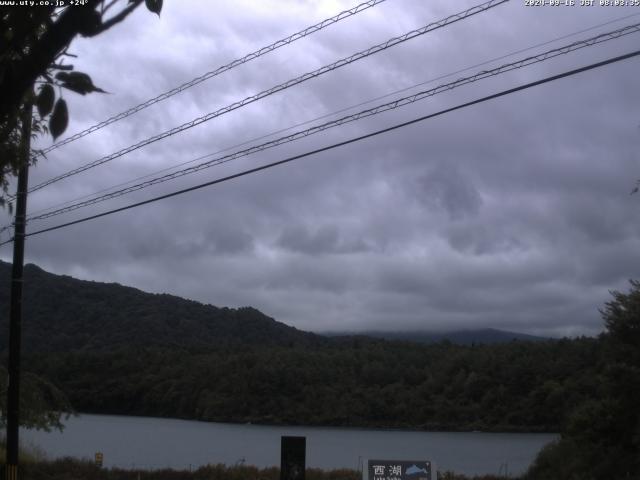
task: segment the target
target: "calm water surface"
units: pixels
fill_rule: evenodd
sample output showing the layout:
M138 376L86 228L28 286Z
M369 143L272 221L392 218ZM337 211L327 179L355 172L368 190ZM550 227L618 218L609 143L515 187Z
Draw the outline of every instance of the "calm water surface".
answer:
M96 451L103 452L105 467L133 467L150 469L167 468L188 469L211 463L221 463L232 465L238 462L261 467L278 466L280 459L280 437L284 435L306 436L307 440L307 466L326 469L343 468L357 469L361 460L369 458L383 459L432 460L439 470L451 470L466 474L495 474L507 467L509 473L520 474L530 465L538 451L557 436L552 434L521 434L414 432L314 427L281 427L227 424L140 417L83 415L68 419L64 432L21 431L21 443L37 446L51 458L66 456L93 458Z

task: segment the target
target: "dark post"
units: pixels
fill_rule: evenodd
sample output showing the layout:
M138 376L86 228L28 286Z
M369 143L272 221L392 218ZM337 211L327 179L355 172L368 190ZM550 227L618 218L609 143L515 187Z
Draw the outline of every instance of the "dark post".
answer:
M305 480L306 458L306 437L283 436L281 439L281 467L280 480Z
M28 178L28 171L30 155L30 148L32 113L32 104L30 100L25 103L22 119L21 144L21 160L22 164L19 170L16 198L16 205L13 258L11 286L9 348L8 374L6 454L6 480L17 480L18 474L19 429L20 361L23 276L24 248Z

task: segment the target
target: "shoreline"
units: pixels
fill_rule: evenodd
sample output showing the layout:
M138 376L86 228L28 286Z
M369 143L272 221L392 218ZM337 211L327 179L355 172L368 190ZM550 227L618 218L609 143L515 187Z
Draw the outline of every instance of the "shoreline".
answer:
M149 420L153 419L170 421L187 422L234 426L260 427L271 428L276 427L298 429L306 429L310 428L317 429L363 431L390 432L446 433L464 433L469 434L473 433L492 434L554 435L559 436L559 431L550 431L546 429L527 430L508 427L484 430L433 426L428 428L412 427L377 426L363 426L347 424L293 424L261 422L257 423L236 421L213 421L189 418L171 417L162 417L149 415L93 412L74 412L68 418L79 417L85 415L112 417L124 417L130 419L142 419Z
M360 458L393 458L420 459L424 457L433 461L443 470L451 470L464 475L495 474L503 463L508 462L513 473L522 473L529 467L540 450L558 438L557 434L458 432L422 432L418 431L303 426L275 426L220 423L138 416L95 415L84 413L63 422L66 426L63 433L56 431L51 433L23 430L21 437L24 445L37 445L50 458L60 458L68 455L77 458L93 458L95 452L103 452L106 467L130 468L134 466L146 470L165 468L183 469L215 463L233 465L245 458L245 464L265 468L279 465L281 438L285 436L303 436L307 438L307 465L312 468L331 469L358 468Z

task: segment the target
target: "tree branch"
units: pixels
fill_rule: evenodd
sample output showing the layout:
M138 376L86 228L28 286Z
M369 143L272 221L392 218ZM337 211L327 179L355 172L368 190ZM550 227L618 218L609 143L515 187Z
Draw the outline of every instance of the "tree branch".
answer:
M109 4L105 6L103 1L101 14L104 15L110 8L116 4L119 0L112 0Z
M26 92L35 82L38 76L42 75L79 32L84 29L83 34L92 37L107 30L123 20L141 4L143 0L134 0L118 14L90 31L86 31L86 26L97 13L94 9L104 0L88 0L84 6L65 9L60 15L56 22L50 25L43 35L34 43L28 56L14 60L10 69L6 70L0 77L0 90L3 94L0 98L0 122L13 114L21 103Z
M94 14L94 8L100 0L87 0L87 4L82 7L67 9L60 17L38 40L34 45L29 55L17 61L12 65L12 69L5 74L0 83L0 90L3 94L0 100L0 121L15 112L17 108L21 103L26 92L31 88L38 76L42 74L54 60L57 54L68 45L85 23L88 16Z
M105 22L94 32L87 36L92 37L101 33L107 30L116 24L122 21L134 10L141 4L143 0L135 0L131 3L119 13Z

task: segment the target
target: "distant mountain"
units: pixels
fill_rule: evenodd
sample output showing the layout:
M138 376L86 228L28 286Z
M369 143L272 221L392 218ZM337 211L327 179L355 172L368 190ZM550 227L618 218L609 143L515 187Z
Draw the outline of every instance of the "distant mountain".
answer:
M118 284L78 280L68 276L51 274L32 264L26 264L25 269L24 313L22 339L24 352L102 351L134 346L219 347L246 345L255 346L302 346L323 345L329 342L343 343L349 337L395 340L429 344L446 340L459 345L504 343L514 340L534 341L547 340L541 337L492 329L440 332L411 331L403 332L368 331L364 332L334 332L322 335L301 331L277 321L250 307L236 309L216 307L166 294L154 294ZM11 264L0 261L0 352L7 348L8 318Z
M117 284L85 281L49 273L31 263L25 266L24 314L22 339L25 352L87 351L101 351L134 346L220 347L238 345L262 345L267 346L314 345L329 341L318 335L301 331L277 321L250 307L236 309L220 308L166 294L153 294ZM7 349L11 264L0 261L0 351Z
M603 348L603 340L587 338L540 342L509 342L514 338L530 340L534 337L492 330L437 334L420 332L400 333L367 332L370 336L355 335L329 338L291 328L251 308L220 308L164 294L152 294L119 285L78 280L45 272L34 265L26 265L23 332L23 369L58 386L78 412L156 416L224 422L375 427L405 427L429 430L556 431L584 400L597 394ZM0 262L0 358L6 359L10 264ZM452 343L496 343L492 345L459 345ZM447 337L450 341L424 345Z
M418 331L368 331L353 333L355 332L327 332L323 334L331 338L340 337L363 336L377 338L388 340L407 341L419 343L430 344L446 341L456 344L462 345L483 344L497 344L510 342L514 340L523 341L546 341L550 338L488 328L484 329L463 330L444 332Z

